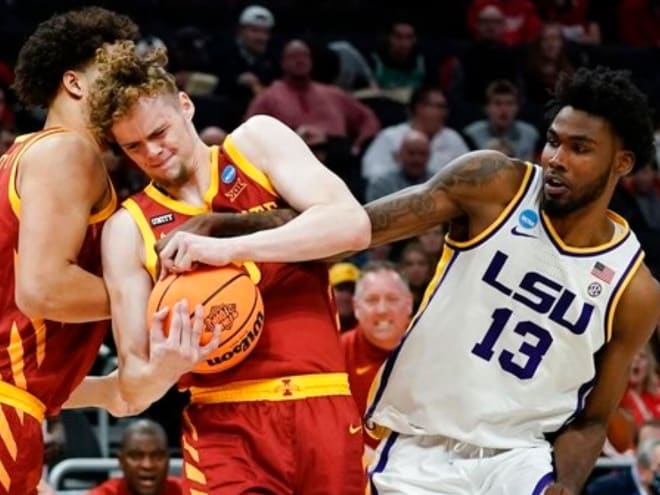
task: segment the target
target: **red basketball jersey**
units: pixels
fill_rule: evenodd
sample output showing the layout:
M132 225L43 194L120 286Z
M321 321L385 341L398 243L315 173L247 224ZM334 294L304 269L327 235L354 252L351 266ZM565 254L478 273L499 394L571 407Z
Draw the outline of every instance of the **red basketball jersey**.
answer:
M41 138L62 132L71 132L61 128L54 128L18 137L12 147L0 159L0 257L3 261L0 265L0 371L3 381L26 390L45 404L48 415L56 414L71 392L82 380L91 368L108 327L108 321L74 324L43 320L32 320L18 309L15 300L15 276L20 218L20 200L16 186L16 179L21 157L30 146ZM102 210L90 216L88 229L81 248L77 262L80 267L94 274L101 274L100 239L103 221L113 213L117 203L113 189L112 200Z
M339 342L335 308L325 263L317 262L301 263L263 263L258 265L261 275L259 286L264 302L265 322L260 341L248 358L238 365L224 372L212 375L192 375L180 381L183 386L213 386L241 380L263 379L290 375L344 371L345 367ZM247 160L228 136L221 149L215 147L211 148L210 185L204 196L205 206L195 207L173 200L152 183L141 192L128 199L123 205L136 221L145 243L146 267L154 278L157 257L153 248L154 242L194 215L210 211L221 212L259 212L287 206L271 185L267 176Z

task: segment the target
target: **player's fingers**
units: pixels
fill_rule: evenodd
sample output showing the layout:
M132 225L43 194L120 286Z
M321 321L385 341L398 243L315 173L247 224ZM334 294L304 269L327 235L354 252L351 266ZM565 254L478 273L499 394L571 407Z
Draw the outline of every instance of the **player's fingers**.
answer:
M185 299L176 303L174 307L169 332L168 339L171 344L178 347L181 346L182 328L184 324L184 319L183 314L187 320L187 302Z
M154 313L151 320L150 339L154 342L161 341L165 339L164 327L164 322L169 312L170 311L168 307L165 307Z
M209 355L212 352L217 349L220 344L222 329L221 325L216 324L214 327L213 335L210 341L200 349L201 359L202 359Z
M200 341L202 332L204 325L204 312L202 304L197 304L193 315L189 341L191 349L197 349L200 345Z

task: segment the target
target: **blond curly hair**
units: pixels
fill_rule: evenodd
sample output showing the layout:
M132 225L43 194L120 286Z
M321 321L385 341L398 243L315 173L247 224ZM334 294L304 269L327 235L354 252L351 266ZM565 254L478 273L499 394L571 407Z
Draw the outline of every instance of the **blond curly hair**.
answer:
M132 41L123 41L96 50L95 63L99 73L89 97L89 122L92 130L99 140L114 142L111 132L113 124L131 112L140 97L162 95L177 95L178 90L173 75L166 71L167 57L165 49L154 49L142 55L138 55L135 45Z

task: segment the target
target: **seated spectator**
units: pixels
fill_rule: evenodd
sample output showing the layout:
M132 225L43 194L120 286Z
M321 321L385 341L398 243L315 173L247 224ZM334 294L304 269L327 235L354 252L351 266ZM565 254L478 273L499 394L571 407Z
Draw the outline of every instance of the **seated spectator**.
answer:
M637 354L632 364L629 375L628 386L620 405L631 413L636 425L638 426L649 420L656 418L660 418L660 389L658 385L658 378L656 374L656 364L648 344Z
M340 327L340 331L343 332L353 328L357 322L354 312L353 303L353 298L355 291L356 283L360 275L360 271L358 267L351 263L347 262L340 262L331 266L329 272L329 280L332 287L339 317Z
M586 495L660 495L660 440L650 440L641 444L636 455L637 462L634 470L617 470L594 480L585 489Z
M518 90L512 82L504 80L499 80L490 84L486 91L486 102L485 110L487 119L477 121L467 126L463 131L473 145L473 149L489 149L489 142L495 139L500 139L506 142L511 148L515 157L522 160L533 160L535 156L540 133L531 125L517 119L519 108L519 97Z
M590 17L590 0L537 0L537 4L542 18L547 21L558 23L561 27L562 33L565 38L578 43L591 44L601 44L601 33L599 23Z
M346 91L352 92L357 90L366 89L377 89L377 85L372 71L368 63L362 54L349 41L343 40L337 40L328 43L328 49L332 51L337 57L337 69L333 83Z
M453 159L469 150L463 139L455 130L445 126L448 115L448 103L440 88L425 86L414 91L411 97L410 106L410 119L406 122L383 129L375 138L365 153L362 163L362 174L364 178L370 181L399 169L396 157L405 136L412 130L417 130L425 134L430 141L430 155L428 167L431 173L435 173Z
M209 53L209 35L195 26L186 26L179 29L176 33L173 41L168 48L168 54L170 69L174 75L179 88L191 95L208 94L214 90L218 82L217 69Z
M474 0L470 6L468 12L468 27L470 31L474 33L478 30L478 23L483 21L479 17L487 7L495 7L501 12L504 18L503 27L502 41L509 45L518 45L532 42L537 36L541 25L541 19L533 2L529 0Z
M464 105L458 110L462 113L468 113L471 117L475 111L469 104L483 105L486 86L495 80L502 79L517 81L520 73L516 50L507 44L505 40L506 18L502 9L495 4L485 4L473 12L474 22L471 32L474 40L467 48L461 57L455 78L459 80L455 101ZM475 118L469 118L460 121L467 124Z
M397 154L399 169L369 181L365 197L368 202L398 191L407 187L425 182L432 176L428 168L428 164L430 153L430 145L428 137L420 131L410 130L404 137Z
M574 69L569 59L560 25L556 23L545 23L542 28L539 37L530 47L528 51L524 74L527 96L531 102L543 107L549 99L559 77L560 73L572 73Z
M622 0L619 6L619 32L620 40L626 44L634 46L645 47L660 47L660 0Z
M400 264L400 270L407 281L413 296L413 311L417 312L423 299L426 288L432 277L433 273L433 267L431 259L418 241L411 241L406 244L401 253Z
M260 94L251 102L247 110L246 119L255 114L266 114L277 118L296 131L301 125L330 137L346 138L350 140L352 153L358 155L364 144L375 135L379 128L379 124L373 112L350 95L337 87L316 82L311 79L313 61L310 49L306 43L300 40L291 40L284 48L281 65L283 76Z
M409 324L412 310L412 296L407 284L398 272L395 265L389 262L370 262L365 265L356 286L353 302L358 325L352 330L341 335L341 342L346 360L351 391L360 411L365 412L370 387L379 369L394 348L398 345ZM365 442L369 448L375 448L378 442L365 434Z
M276 76L276 56L271 44L271 36L275 21L273 14L263 6L252 5L245 8L239 16L235 39L230 43L218 49L217 60L222 66L218 69L220 76L216 93L227 97L233 106L232 111L237 117L236 126L240 121L251 100L265 88L269 86Z
M383 44L371 54L371 63L376 83L383 90L401 90L405 92L404 102L407 102L412 91L422 85L426 74L426 65L424 57L420 51L417 42L417 35L415 27L410 21L398 18L389 23L386 37Z
M179 480L168 476L169 460L166 433L159 424L147 419L141 419L133 422L125 430L122 438L119 455L119 463L124 476L120 478L113 478L91 490L87 495L184 495Z
M439 225L430 229L417 237L417 239L431 261L432 266L435 266L441 255L444 244L445 228L441 225Z

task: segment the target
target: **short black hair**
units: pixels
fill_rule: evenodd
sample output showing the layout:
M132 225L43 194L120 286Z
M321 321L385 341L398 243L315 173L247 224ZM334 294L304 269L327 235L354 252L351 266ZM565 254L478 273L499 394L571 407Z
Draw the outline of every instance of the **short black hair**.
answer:
M634 171L645 165L651 160L654 144L652 119L647 98L633 82L629 71L615 70L600 66L594 69L581 68L571 75L563 74L557 82L553 99L549 102L547 116L550 123L562 108L569 106L606 120L621 140L625 149L631 151L635 157Z
M436 85L423 85L415 89L414 89L410 97L409 104L409 111L414 114L415 107L420 103L424 102L428 97L429 93L438 93L442 95L446 98L445 94L441 87Z
M518 90L516 86L510 81L505 79L500 79L492 82L487 86L486 91L486 100L489 101L496 96L501 95L513 95L517 100L518 96Z
M97 50L107 43L111 43L121 40L135 40L139 34L138 26L128 17L99 7L88 7L53 16L41 23L20 49L16 67L14 88L19 99L27 105L48 106L56 94L63 74L68 70L79 69L94 59Z

